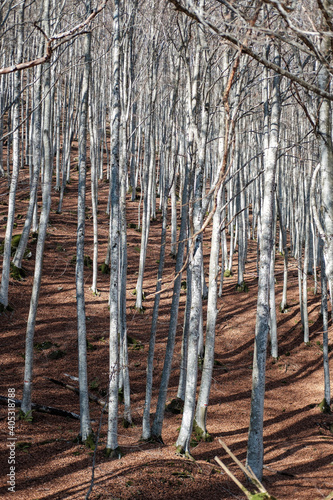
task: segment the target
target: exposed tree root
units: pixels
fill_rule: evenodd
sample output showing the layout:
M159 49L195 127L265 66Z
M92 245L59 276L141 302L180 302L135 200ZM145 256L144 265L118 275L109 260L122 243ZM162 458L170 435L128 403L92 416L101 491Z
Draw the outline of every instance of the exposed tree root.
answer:
M185 450L185 448L181 445L180 445L176 447L176 455L180 456L184 458L194 462L195 460L192 455L191 455L189 451Z
M117 447L117 448L113 450L114 449L106 448L105 451L105 456L111 459L119 459L123 457L120 447Z

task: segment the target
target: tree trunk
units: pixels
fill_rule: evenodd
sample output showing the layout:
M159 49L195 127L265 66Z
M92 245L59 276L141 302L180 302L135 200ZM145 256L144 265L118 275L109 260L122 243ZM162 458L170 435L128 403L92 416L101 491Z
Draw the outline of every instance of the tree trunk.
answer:
M88 114L89 87L91 70L91 36L89 32L84 38L84 51L85 65L83 71L83 75L81 91L81 102L79 130L79 171L78 204L77 243L76 268L76 290L77 312L78 344L78 366L80 398L80 436L83 442L87 440L91 433L91 429L89 409L87 359L86 319L85 308L84 275L84 252L85 234L86 180L86 161ZM87 0L86 7L87 12L90 12L91 0Z
M173 356L178 318L179 299L181 286L182 273L180 272L183 266L184 246L184 241L186 234L188 202L188 169L186 165L185 180L182 199L181 224L175 270L176 278L174 284L171 308L170 311L170 319L168 336L164 363L163 367L161 380L156 411L152 429L152 435L154 439L161 440L163 422L168 385L171 371L172 360Z
M33 374L33 344L37 311L41 283L44 249L51 203L52 163L51 138L52 131L51 114L51 102L50 87L51 73L50 64L46 63L44 67L43 84L43 92L46 97L44 103L43 133L42 137L44 157L44 172L42 183L42 208L40 218L37 246L36 251L34 277L26 334L25 359L25 363L23 393L21 409L24 414L28 413L31 409L32 376ZM49 33L49 26L50 0L44 0L43 9L44 31Z
M20 137L20 112L21 106L20 102L21 86L21 75L18 71L14 76L14 93L13 116L13 153L12 151L13 166L11 174L8 207L7 223L4 244L4 251L1 283L0 290L0 308L7 308L8 304L8 296L9 280L11 263L12 237L15 212L16 193L17 189L20 165L20 153L19 149ZM23 2L20 6L18 13L18 17L17 50L17 61L21 62L23 55L24 19L25 3ZM9 143L7 148L7 158L9 158Z
M120 120L120 28L120 0L115 0L114 4L113 23L114 36L113 43L113 49L112 68L113 72L112 91L112 126L111 149L111 200L110 223L111 257L110 255L110 329L109 352L109 399L108 426L106 450L107 455L118 459L121 456L118 444L118 390L119 368L118 336L119 330L119 259L120 233L119 206L119 142Z
M219 253L221 233L220 227L221 219L222 199L223 187L221 186L219 190L217 201L217 207L213 217L213 225L211 243L211 248L209 270L209 286L207 311L206 339L204 360L200 388L195 417L195 421L196 427L200 430L203 440L209 439L209 435L206 428L206 421L214 362L215 342L215 331L217 312L217 282L219 271Z
M272 231L273 225L273 215L275 180L279 131L280 106L279 85L279 76L275 75L274 80L270 121L269 148L265 152L265 164L264 197L261 221L260 252L257 310L253 366L251 408L247 455L247 463L252 469L257 477L261 481L263 466L263 430L266 356L267 338L269 326L269 287L270 265L273 237Z

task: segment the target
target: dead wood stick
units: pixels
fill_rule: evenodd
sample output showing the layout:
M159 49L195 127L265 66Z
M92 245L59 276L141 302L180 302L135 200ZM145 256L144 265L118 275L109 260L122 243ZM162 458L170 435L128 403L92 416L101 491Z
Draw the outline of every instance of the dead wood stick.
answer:
M251 494L233 474L217 456L213 458L215 459L215 460L218 464L229 476L235 483L243 492L247 497L250 500L251 500Z
M223 447L224 449L233 460L238 466L246 475L257 489L259 493L253 494L239 481L222 461L217 457L215 457L215 460L220 466L243 492L247 497L250 500L256 497L264 498L268 500L277 500L269 494L265 488L258 479L253 471L250 466L244 466L237 458L223 441L219 438L219 442Z
M259 490L260 493L267 493L265 488L264 487L255 475L250 467L248 466L245 467L237 458L232 452L226 444L220 439L219 438L219 442L223 447L224 449L234 461L251 481Z
M79 389L69 384L67 384L58 380L46 377L46 380L48 380L56 384L66 388L74 392L78 395L79 395ZM94 395L90 393L88 393L89 400L90 400L97 403L98 404L103 407L106 405L106 401L103 400L97 396Z
M67 417L78 420L81 418L78 414L49 406L32 403L31 405L32 409L39 412L46 413L59 416ZM21 407L22 401L14 398L9 398L4 396L0 396L0 404L5 405L9 404L8 403L8 399L10 399L10 401L14 401L17 407Z

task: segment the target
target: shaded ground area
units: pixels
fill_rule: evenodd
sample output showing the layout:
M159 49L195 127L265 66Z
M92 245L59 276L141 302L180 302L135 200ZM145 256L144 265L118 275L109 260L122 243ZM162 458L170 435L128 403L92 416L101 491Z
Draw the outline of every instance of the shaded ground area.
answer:
M124 454L120 460L112 461L103 456L106 439L106 415L104 415L96 459L95 486L91 498L110 499L228 499L245 497L213 461L217 454L242 482L244 477L223 450L217 438L222 438L241 461L245 461L248 429L257 284L256 273L256 241L250 242L245 279L249 287L248 293L235 292L236 275L225 279L222 298L218 304L216 359L208 418L208 430L214 438L211 443L199 443L193 450L194 462L176 457L174 446L182 416L166 412L163 430L164 445L140 442L145 389L146 366L153 301L159 254L161 213L151 225L144 285L147 298L144 303L146 310L142 315L134 309L135 299L133 292L136 284L141 234L136 229L138 201L128 203L128 266L127 303L128 335L140 342L142 346L129 345L129 356L134 426L128 429L122 427L121 403L119 418L119 442ZM318 405L323 398L322 327L319 296L313 295L313 278L309 277L309 315L311 327L310 344L304 345L300 320L296 263L291 262L289 271L288 310L284 315L278 311L279 359L275 361L268 357L265 420L265 460L264 483L268 491L279 499L322 499L333 489L332 416L320 413ZM76 254L76 172L65 196L63 214L56 214L57 198L55 192L47 239L43 281L36 327L33 401L79 413L79 399L75 393L52 383L47 377L76 385L63 374L77 375L76 304L73 258ZM79 431L79 421L35 412L33 422L16 421L16 494L7 492L8 450L7 408L1 405L1 497L21 500L54 499L83 499L89 487L92 468L92 452L74 441ZM10 305L15 309L0 316L1 346L1 395L6 396L9 387L15 388L17 398L21 400L24 363L24 344L33 274L33 259L23 261L28 275L24 281L10 281ZM86 303L90 392L99 395L105 394L108 377L108 340L109 322L108 299L108 277L100 272L98 278L99 296L93 296L90 290L92 270L86 266ZM154 367L155 373L152 412L155 408L167 336L172 290L172 286L162 296L159 319ZM103 262L106 252L108 228L108 217L105 212L109 184L101 182L99 193L99 263ZM182 290L176 347L167 401L176 397L178 384L181 341L186 290ZM23 178L18 196L15 234L21 231L28 202L27 181ZM3 238L7 209L6 185L2 185L0 193L0 234ZM281 299L283 259L277 254L276 281L277 305ZM87 209L87 236L85 254L92 257L92 215ZM101 413L101 407L91 402L91 415L96 432ZM168 255L164 283L172 282L174 262ZM209 235L205 235L204 249L207 259L209 252ZM29 246L34 258L36 243L30 239ZM329 343L333 342L331 326Z

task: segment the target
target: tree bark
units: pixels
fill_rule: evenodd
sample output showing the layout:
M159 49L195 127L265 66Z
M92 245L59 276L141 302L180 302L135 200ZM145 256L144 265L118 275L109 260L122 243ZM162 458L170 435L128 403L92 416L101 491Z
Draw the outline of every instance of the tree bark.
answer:
M118 415L119 355L118 337L119 329L119 261L120 231L119 208L119 143L120 121L120 27L120 0L115 0L114 4L115 6L113 16L113 27L114 37L113 42L112 65L113 76L112 83L112 126L111 149L111 186L110 237L111 244L110 267L110 328L109 351L109 399L108 426L106 450L107 455L116 458L120 458L120 454L118 442Z
M263 427L264 411L265 377L267 338L269 327L269 287L270 265L273 237L272 233L273 223L273 213L275 182L275 177L279 132L280 105L279 86L279 76L275 75L272 99L270 122L269 148L265 152L265 164L264 197L261 221L260 256L257 309L253 366L251 408L247 455L247 463L252 469L257 477L261 481L263 468Z

